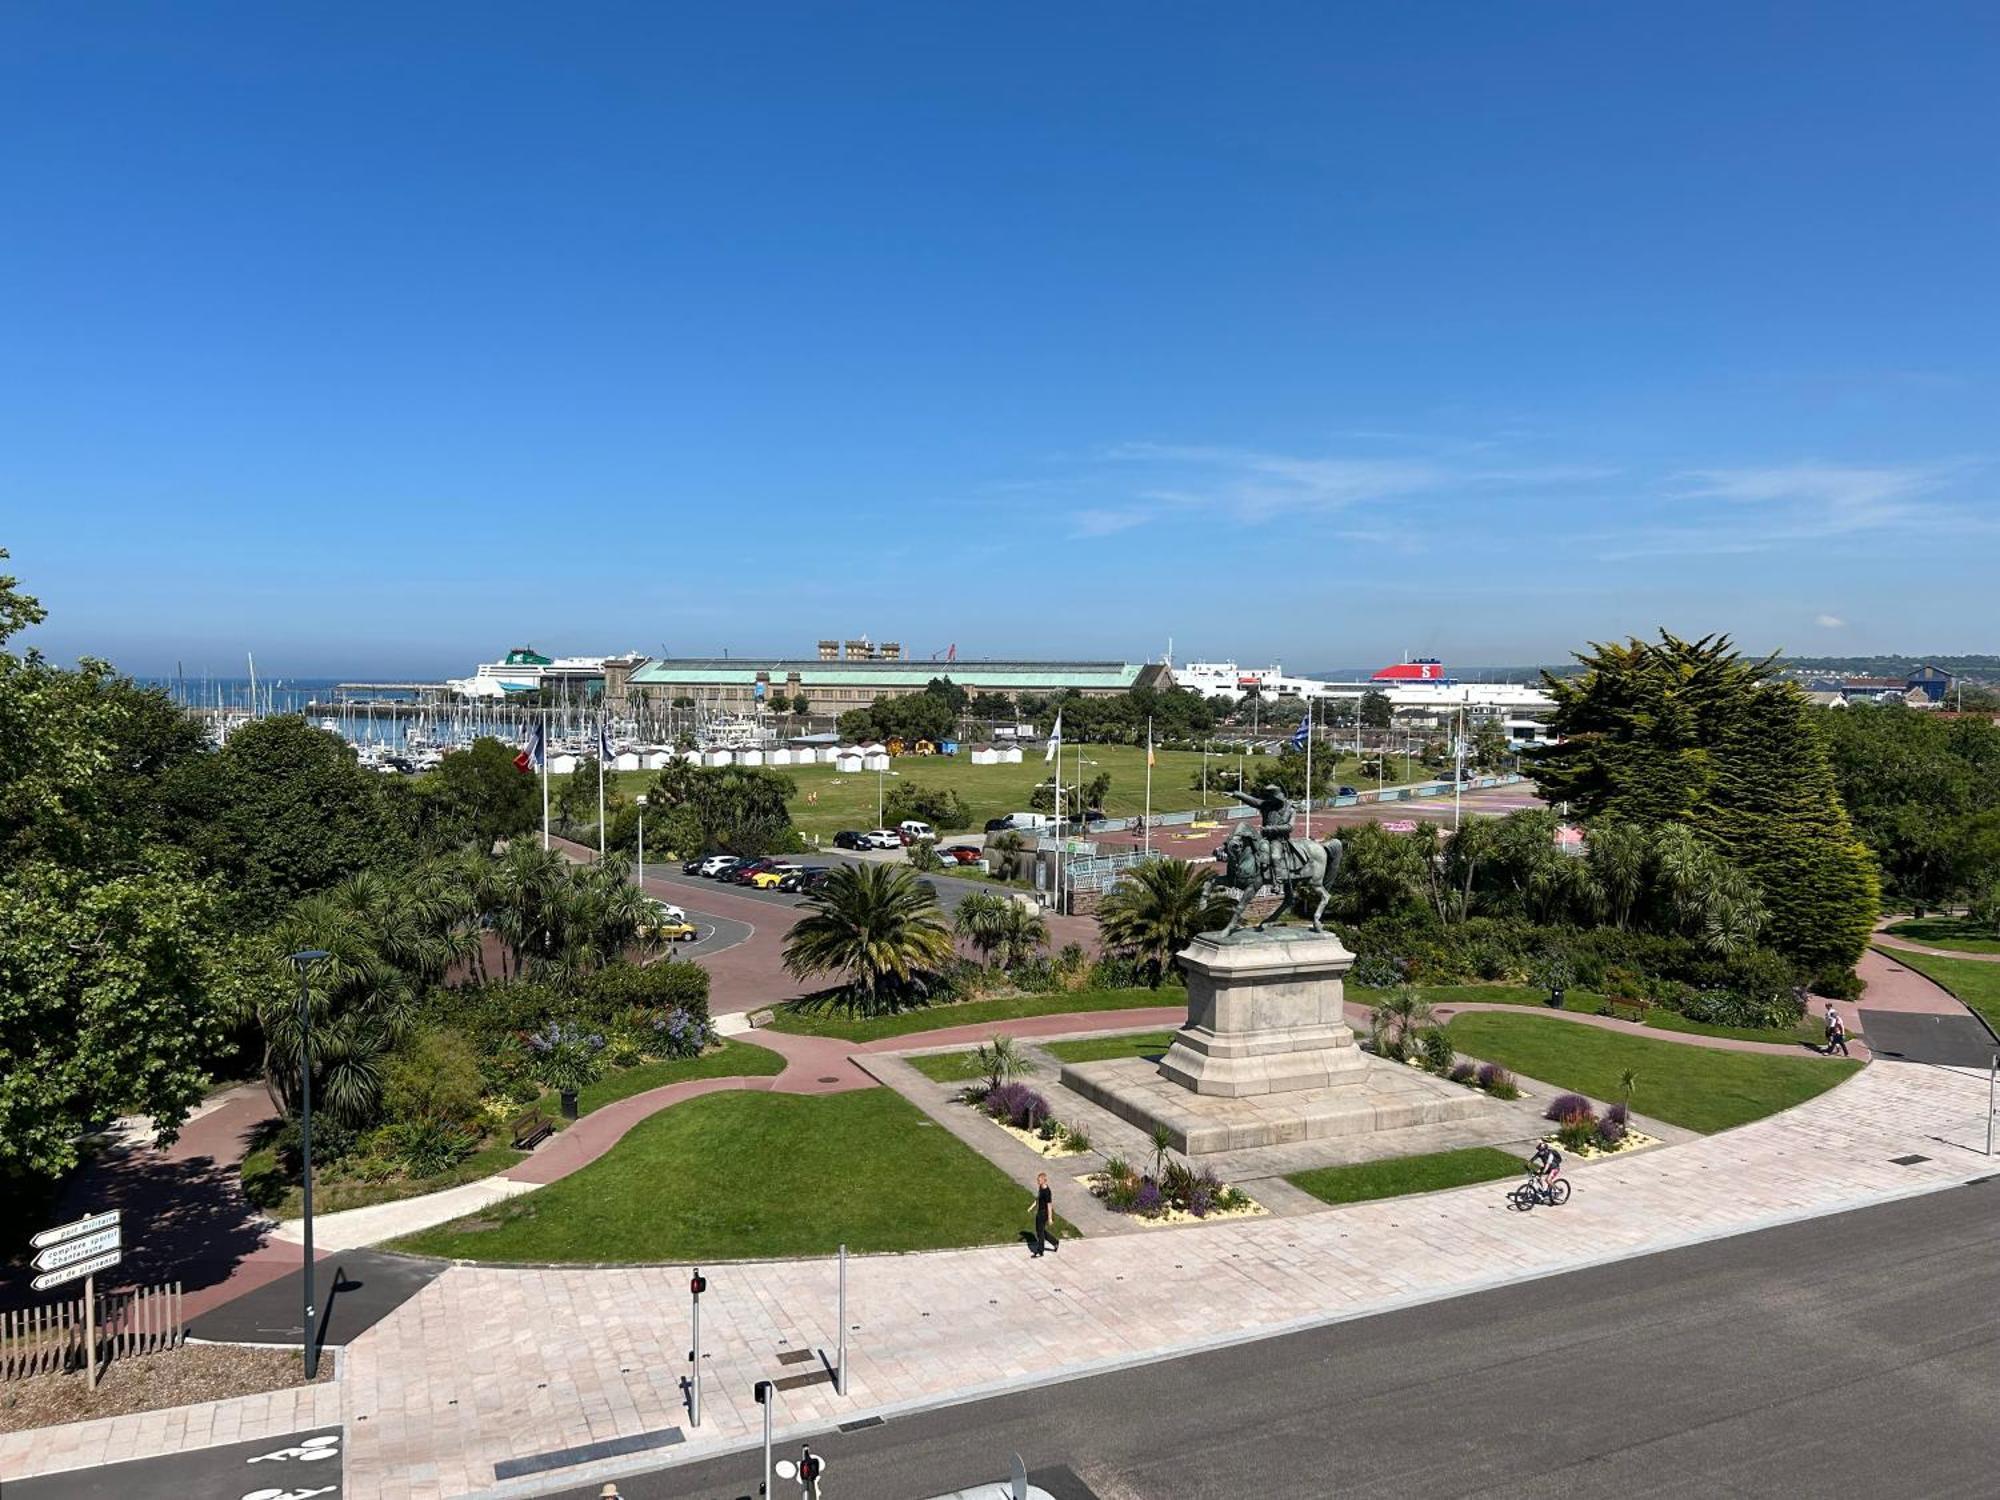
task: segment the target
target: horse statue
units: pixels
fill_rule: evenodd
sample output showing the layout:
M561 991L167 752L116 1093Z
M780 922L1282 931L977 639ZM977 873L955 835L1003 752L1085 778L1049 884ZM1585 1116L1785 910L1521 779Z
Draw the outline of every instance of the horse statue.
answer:
M1237 893L1236 903L1221 935L1226 938L1238 930L1249 902L1266 889L1276 889L1283 897L1278 908L1254 929L1258 932L1296 906L1303 913L1300 896L1316 893L1318 900L1309 917L1311 932L1324 933L1322 918L1345 853L1341 841L1292 838L1290 800L1274 785L1256 794L1233 792L1229 794L1262 812L1262 827L1240 829L1227 839L1216 855L1224 867L1223 885Z

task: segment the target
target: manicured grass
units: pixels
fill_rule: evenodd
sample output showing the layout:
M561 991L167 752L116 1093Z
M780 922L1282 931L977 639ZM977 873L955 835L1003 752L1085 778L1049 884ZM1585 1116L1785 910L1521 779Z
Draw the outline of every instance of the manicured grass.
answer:
M1837 1084L1862 1065L1857 1061L1782 1056L1705 1048L1566 1023L1554 1017L1497 1013L1460 1014L1446 1028L1456 1049L1474 1058L1495 1062L1529 1078L1605 1101L1621 1098L1620 1074L1629 1067L1639 1076L1630 1104L1639 1113L1705 1133L1727 1129L1798 1104Z
M720 1077L774 1075L783 1071L786 1061L770 1049L739 1041L723 1040L715 1047L692 1059L650 1061L612 1072L580 1091L578 1099L579 1115L588 1114L618 1100L659 1087L693 1079ZM552 1092L545 1095L540 1106L553 1116L559 1113L559 1096Z
M1521 1175L1525 1171L1522 1159L1492 1147L1474 1147L1311 1170L1289 1175L1286 1181L1328 1204L1343 1204L1438 1190Z
M397 1248L423 1254L497 1261L676 1261L825 1254L844 1242L854 1251L900 1251L1006 1242L1019 1236L1031 1219L1030 1194L889 1089L872 1089L820 1096L731 1091L693 1099L640 1123L603 1158L546 1188L397 1242Z
M1043 1048L1064 1062L1081 1062L1120 1058L1137 1057L1155 1060L1165 1052L1176 1033L1169 1031L1154 1031L1130 1035L1079 1039L1074 1041L1043 1043Z
M955 791L967 806L975 834L989 819L1028 809L1031 790L1047 778L1051 771L1038 749L1030 749L1018 765L973 766L968 757L897 757L881 781L884 796L902 785L918 784ZM842 829L868 830L877 826L878 776L874 773L839 775L831 765L773 768L793 779L799 791L789 804L791 817L802 834L828 836ZM1112 778L1102 809L1111 817L1135 817L1145 809L1145 748L1137 746L1088 745L1080 747L1084 780L1103 772ZM1152 807L1155 813L1198 809L1204 799L1194 783L1201 775L1204 757L1198 752L1160 750L1153 773ZM1219 808L1227 803L1219 788L1236 771L1234 757L1209 756L1209 806ZM657 772L613 773L620 789L628 796L647 790ZM1063 776L1066 786L1076 773L1076 749L1064 754ZM1339 778L1358 785L1351 755L1342 757Z
M1824 1021L1817 1016L1804 1017L1796 1028L1761 1028L1722 1026L1694 1021L1658 1005L1649 1009L1642 1025L1671 1032L1765 1042L1822 1044L1825 1038ZM1501 984L1419 986L1421 994L1433 1005L1486 1003L1512 1005L1548 1010L1546 991L1535 987ZM1589 990L1566 990L1562 1011L1595 1015L1606 1014L1607 997ZM1349 988L1348 999L1368 1005L1391 992Z
M865 1020L851 1020L835 1012L816 1014L778 1008L769 1028L795 1034L831 1037L849 1041L870 1041L965 1025L1043 1015L1186 1004L1185 990L1163 987L1157 990L1147 988L1064 991L952 1003Z
M419 1196L495 1175L526 1156L503 1141L486 1147L447 1171L428 1178L392 1180L378 1183L355 1181L326 1181L323 1169L315 1171L314 1211L316 1216ZM247 1155L241 1168L246 1196L277 1218L299 1218L303 1212L303 1190L299 1184L280 1184L274 1149L265 1146Z
M1950 959L1883 948L1884 955L1926 976L1942 986L1984 1019L1989 1027L2000 1033L2000 963L1968 959Z
M977 1049L910 1057L903 1059L925 1076L939 1083L967 1082L984 1076L984 1071L979 1064Z
M1973 923L1969 918L1934 916L1894 923L1887 930L1891 935L1924 945L1975 953L2000 954L2000 938L1996 938L1991 926Z

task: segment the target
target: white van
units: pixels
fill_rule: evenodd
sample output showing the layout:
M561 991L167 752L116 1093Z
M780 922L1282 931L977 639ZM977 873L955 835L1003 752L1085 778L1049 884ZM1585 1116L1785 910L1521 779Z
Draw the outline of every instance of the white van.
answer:
M1052 831L1056 825L1053 815L1030 811L1018 811L1009 815L1009 821L1013 830L1025 833L1040 833Z
M898 826L898 831L905 843L920 841L935 841L937 836L931 826L921 820L903 820Z

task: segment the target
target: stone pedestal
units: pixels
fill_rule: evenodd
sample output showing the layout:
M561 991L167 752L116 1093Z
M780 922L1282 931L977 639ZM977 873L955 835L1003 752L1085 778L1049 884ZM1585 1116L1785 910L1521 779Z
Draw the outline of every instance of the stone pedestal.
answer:
M1262 934L1243 932L1224 940L1211 933L1198 936L1179 957L1188 981L1189 1017L1159 1065L1160 1076L1197 1094L1236 1098L1323 1088L1358 1078L1368 1064L1344 1018L1344 975L1355 960L1336 935L1281 927Z
M1231 935L1201 934L1179 957L1188 977L1189 1018L1157 1065L1136 1057L1066 1065L1061 1071L1062 1086L1145 1131L1163 1128L1176 1149L1194 1154L1372 1134L1466 1119L1492 1108L1492 1102L1480 1094L1362 1052L1344 1018L1344 976L1354 958L1336 936L1294 927Z

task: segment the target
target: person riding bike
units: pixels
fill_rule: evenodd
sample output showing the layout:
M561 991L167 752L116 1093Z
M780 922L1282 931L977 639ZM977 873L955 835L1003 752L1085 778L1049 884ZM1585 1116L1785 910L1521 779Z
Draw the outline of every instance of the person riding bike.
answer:
M1539 1142L1530 1162L1530 1176L1536 1188L1546 1194L1561 1171L1562 1153L1549 1141L1545 1139Z

